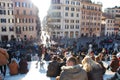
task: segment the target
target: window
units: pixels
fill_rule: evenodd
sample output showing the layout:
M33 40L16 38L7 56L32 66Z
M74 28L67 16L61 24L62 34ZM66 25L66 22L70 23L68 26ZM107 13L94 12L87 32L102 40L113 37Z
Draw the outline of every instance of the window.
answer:
M12 19L12 23L14 23L14 19Z
M79 23L79 20L76 20L76 23Z
M76 25L76 29L79 29L79 25Z
M22 19L19 18L19 23L22 23Z
M18 16L19 14L19 10L16 10L17 14Z
M74 23L74 20L69 21L72 23Z
M65 16L68 16L68 12L67 13L66 11Z
M77 12L76 17L79 17L79 13L78 14Z
M76 8L76 11L79 12L80 10L80 8Z
M69 4L69 0L66 0L66 4Z
M14 31L14 27L12 26L10 26L9 29L9 31Z
M65 10L69 10L69 7L65 7Z
M22 27L23 31L25 31L25 27L24 26Z
M31 19L29 17L29 23L31 23Z
M70 4L75 5L75 2L73 1L70 2L72 3Z
M80 2L76 2L76 5L80 5Z
M22 21L24 23L26 23L26 18L23 18Z
M76 9L72 8L71 7L71 11L74 11Z
M6 19L2 18L1 21L1 23L6 23Z
M10 23L10 19L8 19L8 23Z
M13 10L8 10L8 15L13 15Z
M34 19L32 19L32 23L34 23Z
M74 29L74 25L70 25L70 29Z
M20 2L15 2L15 7L20 7Z
M6 10L0 10L0 14L2 15L6 15Z
M26 10L23 10L23 14L26 15Z
M71 13L71 17L74 17L74 13Z
M16 28L16 33L20 34L21 32L21 28L22 27L18 26Z
M65 23L69 23L69 20L65 20Z
M0 10L0 14L2 14L2 10Z
M2 26L4 27L0 27L2 28L2 32L6 32L7 30L5 26Z
M82 25L85 25L85 22L82 22Z
M8 3L8 7L10 8L13 8L13 3Z
M27 31L28 30L27 26L23 26L23 31Z
M30 13L31 16L33 14L31 10Z
M27 7L27 3L23 2L22 5L22 7Z
M25 21L27 24L27 17Z
M32 8L33 6L31 2L29 5L29 8Z
M69 25L65 25L65 29L69 29Z
M34 30L33 26L29 26L29 31L33 31Z
M28 27L26 25L26 31L28 31Z
M5 7L5 3L3 2L1 2L0 5L1 7Z
M52 0L52 4L60 4L60 0Z

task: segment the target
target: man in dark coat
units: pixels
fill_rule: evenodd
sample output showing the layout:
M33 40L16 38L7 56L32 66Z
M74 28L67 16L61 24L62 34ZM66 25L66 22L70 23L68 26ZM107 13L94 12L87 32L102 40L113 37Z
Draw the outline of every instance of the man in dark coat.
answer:
M26 59L22 58L19 63L19 73L24 74L26 74L28 71L28 64Z
M52 60L53 58L53 61L49 63L47 72L47 76L50 77L55 77L59 75L60 73L60 63L57 62L57 56L53 56Z

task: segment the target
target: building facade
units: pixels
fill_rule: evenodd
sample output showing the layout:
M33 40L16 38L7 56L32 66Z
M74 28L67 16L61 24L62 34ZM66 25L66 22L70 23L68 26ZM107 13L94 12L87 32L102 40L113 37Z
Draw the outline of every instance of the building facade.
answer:
M28 40L32 39L36 39L37 37L37 24L38 14L38 10L36 6L30 1L32 0L13 0L13 2L15 6L14 10L15 20L15 28L16 38L19 39Z
M119 16L120 14L120 7L114 6L116 7L110 8L106 8L104 11L104 12L113 16L114 17Z
M114 19L114 35L119 35L120 31L120 7L114 6L116 7L104 9L106 10L104 12L107 14L111 15Z
M38 9L31 1L32 0L0 0L0 41L9 41L14 39L15 41L15 39L20 40L20 39L24 40L37 39L40 35L40 28L41 26L38 14L39 10Z
M93 3L90 1L85 1L83 0L81 3L81 36L86 36L90 37L95 36L100 36L101 32L101 24L102 10L102 4L100 3L96 3L98 4Z
M48 23L50 28L52 28L52 33L51 33L53 37L63 37L74 38L78 38L82 36L91 36L95 35L96 36L100 36L101 26L101 22L100 24L101 20L102 13L101 9L102 11L102 5L100 4L96 4L91 2L91 0L51 0L51 4L50 8L48 12L49 19Z
M116 35L115 30L115 18L111 16L113 15L103 13L102 21L102 25L104 25L105 29L104 28L105 32L104 30L104 36L111 36ZM102 29L101 31L103 31Z
M0 41L6 41L14 39L16 36L14 30L15 32L14 26L15 26L14 22L14 18L15 18L13 13L14 7L13 2L10 0L0 0Z
M48 12L49 19L48 23L52 30L52 34L51 32L52 37L66 37L73 38L80 37L80 0L51 0L51 4L50 8Z

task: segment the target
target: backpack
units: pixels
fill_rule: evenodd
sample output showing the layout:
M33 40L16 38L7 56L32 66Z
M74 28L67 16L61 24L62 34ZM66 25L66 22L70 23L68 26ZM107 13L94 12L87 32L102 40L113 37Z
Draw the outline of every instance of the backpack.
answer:
M59 70L60 66L58 62L50 62L48 66L47 75L49 77L55 77L59 75Z

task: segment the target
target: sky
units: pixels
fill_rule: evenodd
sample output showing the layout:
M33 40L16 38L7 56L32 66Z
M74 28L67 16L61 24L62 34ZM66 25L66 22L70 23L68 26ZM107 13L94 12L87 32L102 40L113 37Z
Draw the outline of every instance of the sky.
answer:
M43 19L47 14L48 8L49 10L50 2L52 0L32 0L35 5L39 8L39 12L40 20L44 20ZM103 5L103 11L104 9L109 7L110 8L116 6L120 6L120 0L92 0L92 2L96 2L94 3L101 2Z

